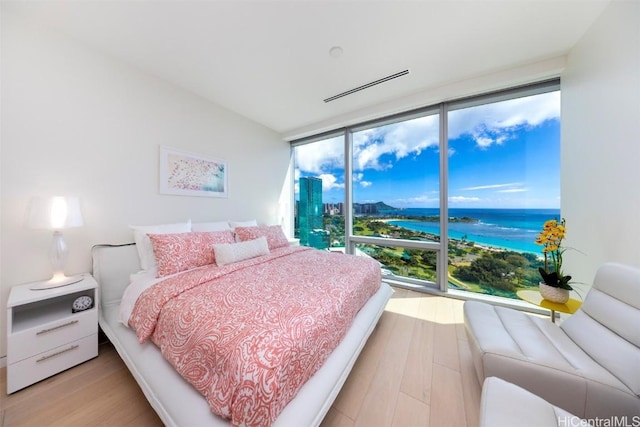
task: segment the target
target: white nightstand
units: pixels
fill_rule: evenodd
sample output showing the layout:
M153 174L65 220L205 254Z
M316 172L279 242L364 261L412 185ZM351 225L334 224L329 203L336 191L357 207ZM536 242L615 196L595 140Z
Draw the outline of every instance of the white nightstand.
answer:
M62 287L43 290L30 290L31 283L12 287L7 304L7 393L9 394L94 357L98 356L98 300L97 283L91 275L85 274L80 282ZM83 311L72 313L73 301L82 296L90 296L93 300L93 306Z

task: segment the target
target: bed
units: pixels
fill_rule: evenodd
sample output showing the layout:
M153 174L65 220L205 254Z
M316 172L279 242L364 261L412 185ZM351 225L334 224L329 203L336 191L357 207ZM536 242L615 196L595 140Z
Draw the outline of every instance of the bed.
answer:
M122 245L98 245L93 248L93 273L99 285L100 293L99 324L131 372L151 405L166 426L230 426L229 420L214 414L206 400L191 384L186 381L162 355L158 347L149 341L141 345L135 332L118 321L122 296L130 282L130 276L141 269L140 260L134 243ZM299 388L296 395L279 414L273 423L274 426L318 426L330 408L366 342L383 312L387 302L393 292L387 284L383 283L357 313L344 337L315 374Z

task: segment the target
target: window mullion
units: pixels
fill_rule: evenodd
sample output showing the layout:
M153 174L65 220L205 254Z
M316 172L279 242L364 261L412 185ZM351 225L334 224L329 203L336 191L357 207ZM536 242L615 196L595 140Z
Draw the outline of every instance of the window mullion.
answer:
M440 149L440 236L440 249L437 264L438 285L441 291L446 291L448 287L448 126L447 107L445 103L441 103L439 111L439 135L440 139L439 143Z
M355 246L352 242L351 238L353 234L353 193L352 189L353 183L353 169L352 165L353 151L353 133L351 129L347 128L344 134L345 150L344 148L345 158L344 162L345 176L344 180L345 184L345 207L344 211L345 225L345 252L351 254L355 253Z

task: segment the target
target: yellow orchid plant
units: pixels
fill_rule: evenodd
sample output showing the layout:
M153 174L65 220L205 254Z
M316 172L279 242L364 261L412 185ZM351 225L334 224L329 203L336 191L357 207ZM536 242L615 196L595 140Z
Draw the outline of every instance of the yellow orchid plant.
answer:
M545 222L542 230L536 238L535 243L543 246L542 251L544 255L544 268L540 267L539 271L545 283L550 286L570 290L574 290L569 284L571 276L563 274L562 270L563 256L565 249L562 248L562 242L565 236L566 230L566 222L564 218L559 221L556 219L552 219ZM549 270L549 258L551 259L552 271Z

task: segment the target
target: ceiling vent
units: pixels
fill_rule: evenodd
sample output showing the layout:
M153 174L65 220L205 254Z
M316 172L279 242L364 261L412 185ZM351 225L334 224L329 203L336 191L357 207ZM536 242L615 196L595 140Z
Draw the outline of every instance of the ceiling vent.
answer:
M326 103L354 93L374 86L379 84L385 82L395 79L399 77L404 76L409 74L409 69L402 71L382 78L374 81L352 89L346 91L331 97L324 99L325 104Z

